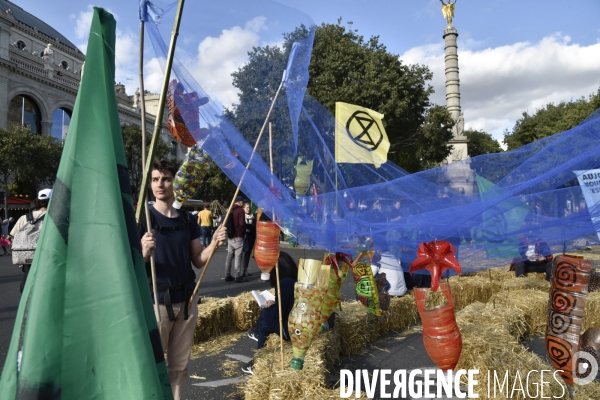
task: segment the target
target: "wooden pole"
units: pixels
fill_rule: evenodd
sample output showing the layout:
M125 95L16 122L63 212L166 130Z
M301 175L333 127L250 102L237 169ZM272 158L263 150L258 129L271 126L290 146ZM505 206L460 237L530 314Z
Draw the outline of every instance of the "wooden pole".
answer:
M178 3L169 49L167 56L165 68L165 73L158 105L154 128L153 135L143 175L140 193L138 199L138 205L144 204L146 200L146 193L152 165L157 144L160 139L160 134L162 126L162 122L170 77L171 70L173 62L175 48L184 4L185 0L179 0ZM136 211L136 220L139 226L141 218L142 207L138 207Z
M145 170L146 158L146 120L144 91L143 68L144 40L144 21L140 19L140 36L139 59L139 74L140 96L141 119L142 141L141 161L142 171ZM159 305L157 293L156 274L155 260L152 252L150 258L153 296L154 300L154 308L157 321L160 322L161 318L159 310ZM145 199L144 204L146 219L147 232L151 232L151 222L147 200ZM140 191L145 191L146 187L140 187ZM138 202L138 208L140 205Z
M277 293L278 308L280 345L280 350L281 370L284 370L283 340L282 309L279 272L278 261L275 266L276 275ZM269 151L270 159L271 181L271 187L274 183L273 176L273 167L272 144L272 125L269 121ZM273 220L275 220L274 210L272 210Z
M254 147L243 174L238 184L229 207L223 221L224 224L230 214L234 204L235 200L239 193L242 184L250 165L268 121L285 79L285 71L283 77L283 78L274 97L271 105L257 139ZM198 291L207 269L211 261L218 246L218 245L213 247L204 267L201 275L195 287L191 298L194 298ZM189 308L192 305L190 301Z

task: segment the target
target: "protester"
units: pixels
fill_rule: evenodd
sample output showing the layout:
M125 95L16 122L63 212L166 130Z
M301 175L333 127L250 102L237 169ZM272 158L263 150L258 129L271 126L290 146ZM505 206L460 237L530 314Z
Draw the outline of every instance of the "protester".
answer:
M247 279L243 277L242 265L243 251L243 240L246 232L245 221L245 214L242 206L244 202L244 198L241 196L237 196L230 214L225 224L227 226L228 244L228 249L225 268L226 275L225 278L226 281L247 282ZM231 272L233 262L233 277Z
M385 273L387 283L383 291L387 293L392 297L401 297L406 293L407 289L405 282L403 270L399 260L390 252L383 252L371 265L372 270L375 278L381 273Z
M245 221L246 231L244 239L243 248L242 272L242 276L246 277L251 275L251 273L248 273L248 267L250 259L254 246L256 238L256 215L252 212L250 203L246 202L243 206L243 208L245 215Z
M37 224L41 224L46 213L47 209L52 193L52 189L43 189L38 192L34 211L20 217L10 232L9 236L12 241L20 230L30 223ZM22 263L22 269L24 274L20 286L20 292L22 293L24 288L31 265L31 263ZM37 230L38 234L41 227L40 225Z
M1 238L3 239L2 244L3 254L0 254L0 256L4 255L8 255L11 254L7 251L6 247L5 240L8 240L9 224L9 219L4 219L1 224L2 229L1 230Z
M521 256L521 259L514 259L509 269L515 271L515 277L527 276L527 272L546 272L546 281L550 281L552 276L553 261L553 256L549 247L546 243L540 241L536 242L525 236L519 239L519 252Z
M166 361L174 399L180 399L182 388L188 377L187 365L189 361L198 311L198 307L193 306L188 310L188 305L197 303L197 298L190 298L195 286L195 274L191 267L191 263L197 268L204 267L212 251L227 239L226 231L221 226L214 234L208 247L203 247L200 238L200 229L195 218L189 216L186 211L174 209L173 179L177 170L170 162L165 160L154 162L151 178L151 188L156 200L150 208L152 231L148 232L143 225L141 242L143 255L149 279L151 275L149 269L148 260L153 252L155 261L157 294L159 303L160 320L158 324L162 346L166 354Z
M212 233L213 217L211 212L207 204L205 204L202 211L198 213L198 221L201 230L202 244L206 248L209 244Z
M289 315L294 305L294 286L297 281L298 270L296 264L291 256L288 253L281 251L278 259L279 271L279 281L281 293L281 309L283 333L283 339L289 341L290 339L289 333L287 328ZM258 319L256 327L252 328L248 331L248 336L252 339L257 341L257 349L263 348L268 337L271 333L279 334L279 307L277 291L277 284L275 270L270 275L270 286L275 289L275 301L267 301L267 307L262 309L261 313ZM253 359L242 367L242 372L253 374Z

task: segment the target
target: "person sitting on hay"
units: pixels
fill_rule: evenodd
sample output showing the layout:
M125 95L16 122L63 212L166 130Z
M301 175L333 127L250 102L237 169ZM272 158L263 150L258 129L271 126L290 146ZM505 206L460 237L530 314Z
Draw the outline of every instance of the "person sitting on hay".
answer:
M283 340L290 341L290 337L288 329L288 319L294 305L294 288L297 281L298 273L298 268L296 263L288 253L281 251L278 259L282 309ZM266 307L262 309L256 327L248 329L248 337L257 341L257 349L263 348L269 335L273 333L279 335L279 313L277 301L277 291L276 272L272 270L269 277L269 281L272 288L275 288L275 301L267 301ZM251 360L242 366L243 373L253 374L253 360ZM335 317L335 313L333 313L325 324L326 326L325 330L332 329Z
M553 256L549 247L546 242L533 242L527 236L520 238L519 249L521 259L515 258L510 266L510 270L515 272L515 277L527 276L527 272L546 272L546 281L550 281L552 276L553 260Z
M294 286L297 281L298 271L297 266L292 257L287 252L281 252L278 259L279 271L279 279L281 294L283 339L289 342L288 321L289 315L294 305ZM262 309L256 327L248 329L248 336L252 339L257 341L257 349L263 348L269 335L273 333L279 334L279 314L277 300L277 288L276 275L275 271L271 271L269 279L271 287L275 289L275 301L268 300L266 307ZM242 371L246 373L253 374L253 360L251 360L242 366Z

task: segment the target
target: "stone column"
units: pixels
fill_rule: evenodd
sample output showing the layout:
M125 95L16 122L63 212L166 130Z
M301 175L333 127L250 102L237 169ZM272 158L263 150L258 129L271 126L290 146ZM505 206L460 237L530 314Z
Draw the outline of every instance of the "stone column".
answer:
M456 123L453 129L453 138L450 142L454 149L447 159L447 163L458 161L468 158L467 147L468 140L464 135L464 118L461 111L460 100L460 86L458 60L457 43L458 32L453 25L448 25L444 31L443 37L445 42L445 68L446 104L449 111Z
M2 25L0 25L0 58L7 60L10 60L9 52L10 40L11 33L9 28Z

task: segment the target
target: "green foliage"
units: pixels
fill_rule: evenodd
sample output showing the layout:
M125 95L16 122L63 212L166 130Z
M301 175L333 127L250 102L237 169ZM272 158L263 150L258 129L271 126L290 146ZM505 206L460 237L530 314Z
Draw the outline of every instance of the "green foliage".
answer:
M212 201L217 200L222 204L230 204L236 189L236 187L226 175L215 165L213 166L206 175L201 186L200 187L193 196L194 199L199 199L212 202Z
M134 198L138 195L143 176L141 164L142 144L142 132L140 126L133 124L127 125L126 123L122 128L125 155L130 174L131 187ZM170 150L169 146L163 141L159 139L155 152L155 160L160 160L165 158L169 158ZM146 148L149 149L152 137L152 134L146 134Z
M433 93L433 89L427 82L433 76L427 67L418 65L405 66L395 54L389 53L377 36L366 40L354 30L348 30L339 24L323 24L317 27L309 72L308 92L331 112L335 113L335 102L341 101L369 108L385 114L384 125L392 146L388 159L410 171L416 171L441 162L449 154L448 141L451 137L448 128L452 123L444 107L434 107L430 110L429 96ZM296 38L306 36L307 30L303 27L285 36L284 47L268 46L255 48L249 54L249 62L233 74L233 84L240 92L240 103L227 111L227 115L251 145L255 142L274 95L281 81L282 71L274 66L286 64L291 45ZM274 136L291 129L284 96L277 100L282 110L269 119L274 122ZM293 168L295 160L281 158L275 170ZM268 149L266 143L257 149L262 158L268 161ZM273 148L274 154L284 154L283 149ZM299 137L299 155L305 144ZM288 186L292 186L294 182L283 182Z
M483 131L471 130L465 130L464 135L469 139L468 148L468 153L469 157L475 157L483 154L498 153L503 151L499 144L497 140L493 139L492 135L487 133Z
M551 103L538 110L532 116L527 112L522 113L523 117L517 121L511 132L505 132L504 142L507 146L508 150L512 150L548 136L571 129L580 123L594 111L600 107L600 88L597 93L590 95L587 100L583 97L577 100L566 102L562 102L557 105Z
M0 184L6 194L5 203L10 192L25 193L34 196L39 185L53 186L62 152L62 142L49 135L37 135L32 133L28 127L14 126L10 130L0 129Z

